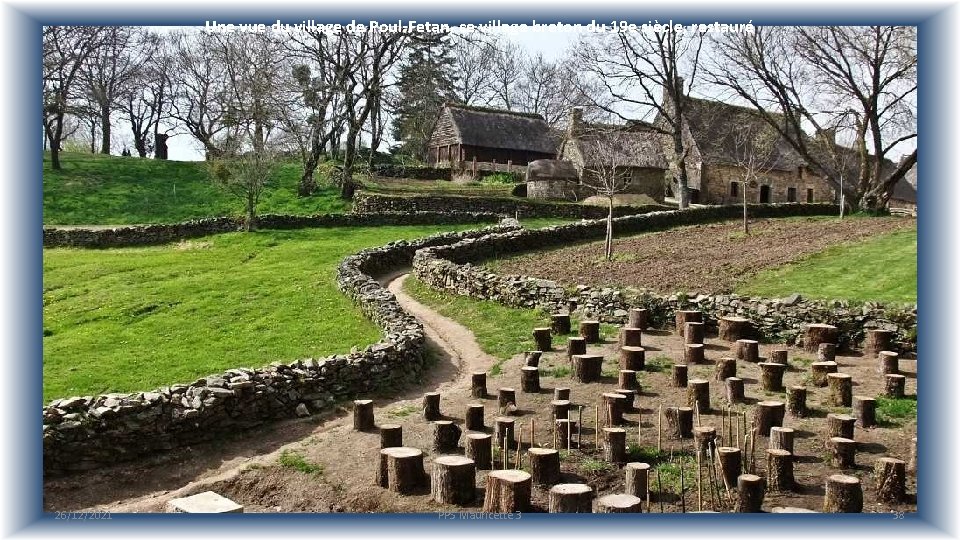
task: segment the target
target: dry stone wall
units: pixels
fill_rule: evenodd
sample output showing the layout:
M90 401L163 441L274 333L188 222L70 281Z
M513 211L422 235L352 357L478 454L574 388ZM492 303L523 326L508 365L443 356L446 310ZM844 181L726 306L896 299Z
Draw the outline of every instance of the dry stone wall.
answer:
M715 330L720 317L734 314L752 319L763 340L796 344L801 339L803 326L811 322L824 322L836 325L840 329L841 347L861 342L865 328L882 328L896 331L901 352L913 351L916 345L917 305L903 306L870 303L856 305L845 302L808 301L797 295L781 299L750 298L733 295L660 295L641 290L583 286L567 289L553 281L517 275L499 275L475 264L485 259L600 238L605 235L605 221L593 221L533 230L510 231L422 250L414 256L414 273L421 280L435 288L517 307L537 308L552 312L564 309L573 301L579 314L596 316L604 321L622 323L631 307L644 307L649 309L654 325L667 326L677 309L698 309L703 311L707 325ZM683 225L735 219L743 210L736 206L717 206L623 217L616 220L615 231L621 235L657 230ZM751 205L751 215L758 218L834 214L839 208L831 204L773 204L769 205Z
M424 333L422 325L399 306L394 295L379 285L373 277L410 265L416 250L518 228L516 222L481 230L441 234L412 242L400 241L364 251L344 259L338 267L337 285L383 332L382 340L360 351L318 359L302 359L289 364L276 362L267 367L232 369L185 384L166 386L147 392L76 397L55 400L42 408L44 474L50 476L95 468L236 433L278 419L309 415L338 401L403 386L417 379L424 366Z

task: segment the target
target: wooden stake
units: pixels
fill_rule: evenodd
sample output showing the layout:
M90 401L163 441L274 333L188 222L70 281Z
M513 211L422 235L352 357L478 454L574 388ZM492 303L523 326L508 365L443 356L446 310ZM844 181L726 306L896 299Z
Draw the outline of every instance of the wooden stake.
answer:
M521 469L521 452L523 429L522 423L519 427L518 434L517 447L515 459L514 461L515 469Z
M507 466L509 450L507 446L506 439L501 442L502 464L503 471L508 468Z
M535 432L536 434L535 425L535 419L531 419L531 442L530 444L531 448L536 446L535 439Z
M595 449L599 449L599 433L600 429L599 424L599 406L595 405Z
M664 513L663 500L663 493L661 479L660 474L658 468L657 470L658 497L660 509L660 513Z
M660 403L658 411L658 420L657 425L658 429L657 446L658 453L662 451L662 403Z
M686 513L685 498L684 475L684 466L683 468L684 460L682 455L678 457L680 472L680 485L681 509L682 513Z
M699 402L695 402L695 413L697 421L697 425L698 427L702 427L700 415L699 404Z
M556 419L554 419L553 424L553 437L554 445L556 445L557 437L557 423ZM558 451L562 449L558 448L557 448Z
M577 439L578 443L577 445L578 451L581 447L581 443L582 427L583 424L582 419L582 413L583 407L581 404L578 408L577 429Z
M699 448L697 448L696 453L697 479L697 493L698 511L703 511L702 498L702 491L701 456L701 452Z

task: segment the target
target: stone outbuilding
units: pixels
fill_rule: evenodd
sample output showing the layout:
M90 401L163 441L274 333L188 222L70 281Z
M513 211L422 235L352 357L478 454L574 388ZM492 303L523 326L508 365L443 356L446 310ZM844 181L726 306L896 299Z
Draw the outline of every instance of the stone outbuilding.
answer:
M582 191L579 181L579 174L572 162L564 160L544 159L532 161L528 165L526 175L526 192L528 198L541 199L574 200L580 199Z

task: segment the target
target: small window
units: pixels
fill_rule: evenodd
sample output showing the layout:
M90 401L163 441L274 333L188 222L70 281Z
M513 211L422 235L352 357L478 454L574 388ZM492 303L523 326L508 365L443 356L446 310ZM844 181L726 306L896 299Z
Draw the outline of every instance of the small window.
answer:
M814 190L811 188L807 188L806 191L806 202L809 203L813 203L814 201Z
M770 203L770 185L760 185L759 202L761 203Z
M730 185L730 197L734 197L734 198L739 196L739 183L737 182L731 182Z
M795 187L789 187L787 190L787 202L794 203L792 202L797 202L797 191Z

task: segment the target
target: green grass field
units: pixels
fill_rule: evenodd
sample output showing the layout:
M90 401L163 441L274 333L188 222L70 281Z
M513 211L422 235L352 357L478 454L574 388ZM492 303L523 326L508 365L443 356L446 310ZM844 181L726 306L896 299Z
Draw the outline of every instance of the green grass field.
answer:
M364 347L379 340L380 333L335 286L335 267L343 257L367 247L424 236L443 230L464 230L474 225L359 228L341 228L223 234L165 246L98 250L44 249L43 336L43 397L45 402L53 398L109 392L143 391L167 384L189 382L201 376L240 366L262 366L271 362L348 352L352 346Z
M876 237L864 242L832 247L795 263L762 272L738 286L736 292L740 294L770 297L780 297L795 293L814 299L843 299L855 301L880 301L910 303L917 301L917 232L915 228Z
M64 152L61 156L62 171L51 170L49 154L45 155L43 165L43 203L44 225L83 225L169 223L195 218L243 214L243 202L211 183L205 162L182 162ZM311 214L349 211L350 203L340 199L335 188L328 185L322 187L314 196L303 198L296 197L296 188L301 172L299 162L287 162L280 166L275 177L262 195L259 213Z

